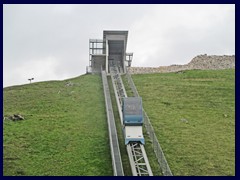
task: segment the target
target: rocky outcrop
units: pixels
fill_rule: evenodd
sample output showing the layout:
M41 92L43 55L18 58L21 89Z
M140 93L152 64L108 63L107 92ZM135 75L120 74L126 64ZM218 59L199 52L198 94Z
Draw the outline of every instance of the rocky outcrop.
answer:
M206 55L202 55L196 56L196 57L192 59L190 63L188 63L188 67L192 69L224 69L235 68L235 55L229 56L226 55L222 56L215 56L217 55L208 56L205 54Z
M235 68L235 55L230 56L226 55L221 56L213 55L209 56L206 54L202 55L200 55L193 58L188 64L182 65L161 66L159 67L129 67L128 70L131 74L136 74L155 73L175 72L186 70L199 69L205 70L203 69L228 69Z

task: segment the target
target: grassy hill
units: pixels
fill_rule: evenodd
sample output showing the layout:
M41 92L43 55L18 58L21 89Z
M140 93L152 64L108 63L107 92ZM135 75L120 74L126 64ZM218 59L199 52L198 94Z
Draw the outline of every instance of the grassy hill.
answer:
M143 105L152 123L159 141L163 149L171 169L174 175L235 175L235 70L192 70L179 73L153 74L133 75L133 79L140 95L143 99Z
M102 85L100 76L94 75L84 75L79 77L63 81L55 81L36 83L20 86L16 86L4 88L4 109L3 113L5 117L15 114L22 114L26 120L16 121L4 120L3 125L4 175L112 175L111 159ZM193 70L179 73L133 75L134 81L143 100L144 107L150 118L169 164L174 175L235 175L235 79L234 70L200 71ZM149 154L150 159L154 159L154 154Z
M86 75L64 81L52 81L48 82L34 83L27 85L4 88L4 116L15 114L20 114L24 116L25 120L15 122L8 120L4 120L4 146L4 175L99 175L112 175L111 160L106 119L102 86L100 76Z

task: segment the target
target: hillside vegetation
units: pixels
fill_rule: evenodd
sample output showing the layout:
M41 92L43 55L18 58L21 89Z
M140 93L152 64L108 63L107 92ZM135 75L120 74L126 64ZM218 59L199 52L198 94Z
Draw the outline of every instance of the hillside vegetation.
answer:
M177 73L152 74L132 75L133 79L140 95L143 99L143 105L151 121L169 164L174 175L235 175L235 69L230 70L195 70L185 71Z
M4 175L85 175L112 175L111 160L105 111L102 84L100 76L94 75L86 75L64 81L52 81L48 82L34 83L27 85L4 88L4 117L16 114L21 114L26 120L18 121L4 120L3 127L4 154L3 161Z
M3 120L3 175L63 175L68 176L93 175L112 175L112 167L104 100L101 77L97 75L84 75L79 77L63 81L51 81L4 88L3 93L4 117L8 117L18 113L26 119L19 121ZM143 99L143 105L151 121L171 169L174 175L235 175L235 70L190 70L176 73L133 75L133 79L139 92ZM150 141L145 133L146 141L146 149L155 175L161 175L156 164L155 155L151 152ZM130 175L128 162L128 157L124 154L123 159L125 165L126 175ZM122 153L126 152L121 135L119 139ZM113 111L117 112L116 104ZM118 123L117 128L122 131ZM129 87L126 87L129 95ZM118 122L117 114L115 117Z

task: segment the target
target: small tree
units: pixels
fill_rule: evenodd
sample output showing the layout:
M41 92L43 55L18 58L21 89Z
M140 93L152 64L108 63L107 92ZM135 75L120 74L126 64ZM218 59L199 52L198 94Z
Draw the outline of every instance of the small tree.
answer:
M30 84L33 79L34 81L34 78L31 78L27 80L31 81L30 82Z

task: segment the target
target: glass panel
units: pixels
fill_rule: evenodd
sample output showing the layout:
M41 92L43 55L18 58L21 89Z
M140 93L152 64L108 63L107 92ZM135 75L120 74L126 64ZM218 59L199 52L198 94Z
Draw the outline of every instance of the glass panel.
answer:
M128 115L140 115L142 114L142 110L141 101L138 99L126 99L124 104L125 106L125 114Z

